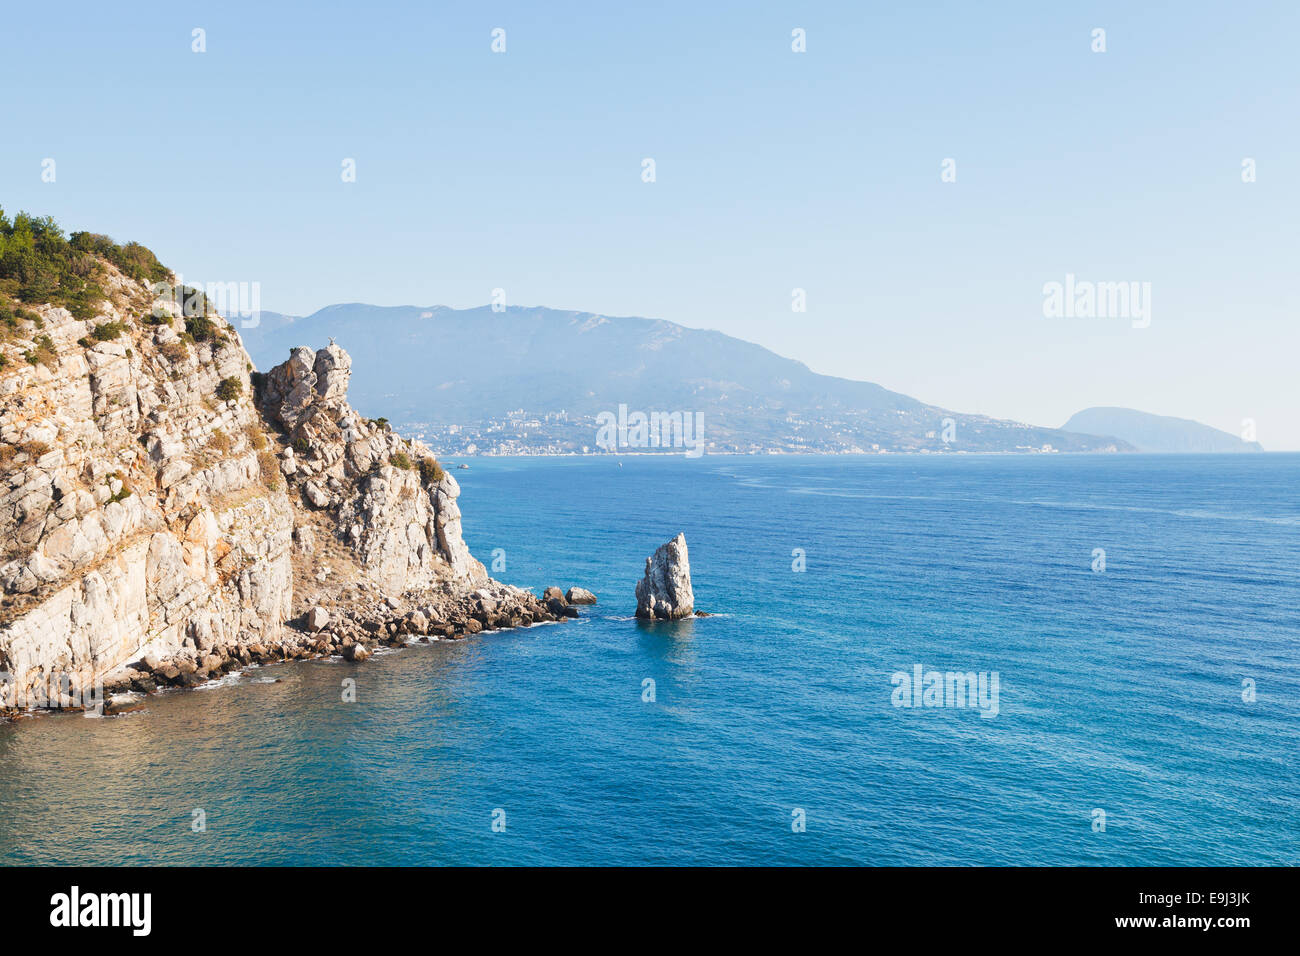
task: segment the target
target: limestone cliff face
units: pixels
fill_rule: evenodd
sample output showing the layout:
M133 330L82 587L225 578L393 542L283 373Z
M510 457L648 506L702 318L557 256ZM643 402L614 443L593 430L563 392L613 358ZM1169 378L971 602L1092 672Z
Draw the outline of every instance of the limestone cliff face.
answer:
M641 618L673 620L691 616L694 612L694 599L690 573L689 556L684 534L680 533L674 539L662 545L646 560L644 576L636 585L637 608L636 617Z
M433 464L428 450L358 416L344 400L350 363L341 348L300 349L261 381L265 421L255 405L251 363L236 333L221 321L188 323L169 302L160 313L149 289L112 271L111 301L90 321L79 321L63 308L39 306L0 345L0 672L6 672L10 698L68 674L75 689L117 679L137 660L188 662L200 675L255 648L287 646L301 638L285 624L293 614L295 547L322 533L343 543L359 574L396 591L438 584L474 586L488 579L461 540L456 483Z
M317 513L302 520L347 543L355 560L355 572L394 594L449 583L478 587L489 580L483 565L472 557L462 539L457 482L437 465L430 449L419 441L401 439L383 423L366 420L345 401L352 361L343 349L332 343L316 352L301 346L259 381L258 401L269 422L275 425L284 443L281 467L302 507Z

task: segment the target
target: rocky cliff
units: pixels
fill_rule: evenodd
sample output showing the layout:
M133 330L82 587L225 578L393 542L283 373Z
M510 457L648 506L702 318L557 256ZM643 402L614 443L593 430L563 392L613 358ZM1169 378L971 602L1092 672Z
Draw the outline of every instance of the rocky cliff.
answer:
M294 350L286 363L258 376L234 329L212 313L193 315L103 261L98 271L108 296L86 320L56 306L3 307L5 325L0 343L0 644L1 704L41 698L52 687L76 700L96 684L149 690L161 683L192 684L247 662L337 652L405 634L462 634L491 626L555 619L532 595L492 582L461 539L457 483L439 467L428 449L358 415L345 400L351 360L339 346ZM309 627L302 612L317 607Z
M688 551L684 533L679 533L675 538L659 547L646 559L644 576L636 585L637 618L674 620L692 616L695 612Z
M452 581L476 586L488 582L484 567L472 557L462 539L457 482L438 465L431 450L420 442L402 439L383 423L364 419L345 401L352 361L343 349L333 343L316 352L304 347L293 348L289 360L258 379L258 404L283 438L280 467L299 500L318 515L304 514L299 522L330 534L341 533L355 559L354 573L386 588L403 591Z

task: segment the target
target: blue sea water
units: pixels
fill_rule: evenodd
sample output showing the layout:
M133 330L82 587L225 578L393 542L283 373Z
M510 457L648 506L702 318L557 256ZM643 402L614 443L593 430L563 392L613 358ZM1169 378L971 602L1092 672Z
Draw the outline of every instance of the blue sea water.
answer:
M0 728L0 863L380 864L1300 864L1300 455L1177 457L1128 456L997 457L511 459L475 461L459 472L467 542L482 561L505 560L495 577L527 587L585 585L601 599L581 620L388 652L363 665L321 661L256 668L223 687L150 697L146 710L103 720L63 714ZM688 537L698 607L717 615L668 625L636 622L633 591L646 555L680 530ZM960 707L894 707L893 673L924 670L999 672L998 715ZM357 702L341 701L346 677L356 678Z

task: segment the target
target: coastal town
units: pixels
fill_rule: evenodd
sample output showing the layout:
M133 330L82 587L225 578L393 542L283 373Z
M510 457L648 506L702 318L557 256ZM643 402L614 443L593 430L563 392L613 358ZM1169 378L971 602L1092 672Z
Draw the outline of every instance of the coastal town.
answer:
M447 424L425 421L394 422L396 428L425 442L445 457L558 456L620 454L682 454L769 455L792 454L861 455L901 453L954 454L998 452L1026 454L1056 453L1061 450L1050 441L1041 441L1034 426L1025 425L1025 439L1008 452L999 434L998 444L983 440L977 428L959 429L952 419L940 420L929 426L896 412L893 432L887 432L876 415L840 413L819 420L792 414L776 420L736 422L736 417L697 413L704 425L695 436L699 445L653 441L637 442L635 434L620 434L613 442L602 436L601 416L573 415L566 411L532 412L521 408L507 412L504 416L467 424ZM956 436L964 431L971 436L964 442ZM1124 450L1118 445L1110 450Z

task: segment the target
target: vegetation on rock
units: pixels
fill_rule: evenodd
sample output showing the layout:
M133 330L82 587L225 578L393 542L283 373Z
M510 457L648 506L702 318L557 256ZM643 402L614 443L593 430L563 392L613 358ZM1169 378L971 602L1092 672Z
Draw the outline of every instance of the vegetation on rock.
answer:
M31 322L39 328L41 324L39 316L35 312L19 307L15 307L0 299L0 342L6 342L12 339L20 330L20 322Z
M260 451L257 458L263 483L269 490L278 490L280 483L280 472L279 461L274 453L269 450Z
M226 337L222 323L209 317L205 314L187 315L185 319L186 332L184 337L190 341L199 342L208 341L218 344L226 342Z
M51 217L36 217L22 211L11 219L0 208L0 296L31 304L48 303L66 308L78 319L91 319L108 296L102 283L106 273L100 260L106 260L131 279L153 282L168 280L169 272L149 249L137 243L117 244L107 236L86 232L76 232L67 237Z
M239 378L234 376L230 376L221 380L216 389L216 397L222 402L234 400L242 394L243 386Z
M110 341L119 337L125 329L124 325L120 322L116 321L109 322L96 325L90 334L90 338L97 342Z
M29 364L33 365L42 364L51 369L57 367L58 360L57 355L57 349L52 339L47 335L40 335L34 339L35 349L24 350L24 357Z
M170 363L175 364L182 362L188 359L190 354L186 345L182 342L177 341L165 343L158 348L159 353Z

